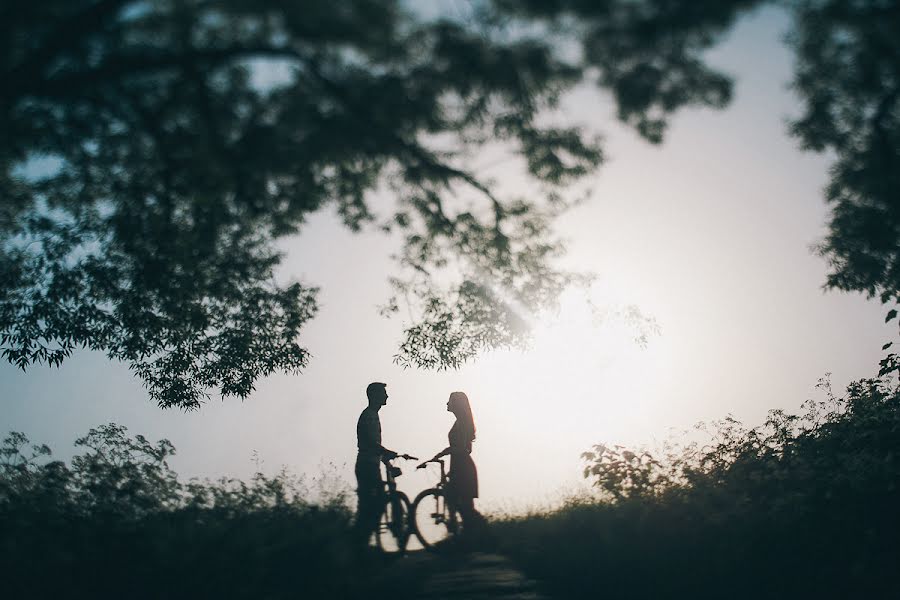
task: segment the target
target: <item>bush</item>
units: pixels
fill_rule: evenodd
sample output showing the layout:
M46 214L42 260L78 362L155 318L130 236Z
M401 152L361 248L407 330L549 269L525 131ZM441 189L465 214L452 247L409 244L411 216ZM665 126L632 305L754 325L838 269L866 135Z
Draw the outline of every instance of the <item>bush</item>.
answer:
M112 424L93 429L75 443L86 450L67 464L51 460L49 447L31 445L23 434L11 433L0 448L0 562L3 566L3 597L106 597L131 598L214 597L260 598L305 597L372 597L372 583L366 579L377 566L362 562L348 535L352 516L343 490L313 500L303 481L283 472L272 478L259 473L248 483L234 480L180 482L166 462L176 451L166 439L153 445L142 436L129 437L124 427Z
M900 593L900 518L900 390L884 380L855 381L841 398L834 397L825 382L826 401L805 403L802 416L772 410L763 426L747 429L730 417L712 427L712 443L668 448L658 460L651 452L599 445L584 454L586 475L598 489L598 497L575 499L556 512L503 519L495 525L502 547L529 572L566 597L647 598L715 597L744 598L810 598L897 597Z

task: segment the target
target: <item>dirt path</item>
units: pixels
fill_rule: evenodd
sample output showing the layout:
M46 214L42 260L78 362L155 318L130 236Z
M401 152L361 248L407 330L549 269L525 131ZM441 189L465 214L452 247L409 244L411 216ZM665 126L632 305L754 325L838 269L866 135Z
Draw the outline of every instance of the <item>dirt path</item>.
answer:
M505 557L495 554L477 552L455 556L441 556L418 550L398 560L387 569L391 574L386 577L386 587L398 586L392 591L401 596L426 600L480 600L484 599L517 600L550 600L539 591L534 581L528 579Z

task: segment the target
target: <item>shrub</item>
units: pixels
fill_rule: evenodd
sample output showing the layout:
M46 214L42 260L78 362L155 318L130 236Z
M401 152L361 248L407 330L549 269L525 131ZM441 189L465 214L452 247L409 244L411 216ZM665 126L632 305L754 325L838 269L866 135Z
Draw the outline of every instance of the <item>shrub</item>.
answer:
M0 448L0 562L5 572L3 579L4 597L85 597L150 598L194 597L267 598L296 597L372 597L371 573L377 565L362 562L348 535L352 515L347 504L346 489L338 489L316 499L301 479L282 472L271 478L258 472L248 483L233 479L181 482L166 462L176 451L166 439L153 444L141 436L129 437L125 428L111 423L94 429L75 443L85 450L68 464L51 460L48 446L32 446L22 433L11 433Z
M567 597L646 598L714 597L833 598L900 596L900 518L900 389L883 380L869 379L850 384L844 397L836 398L825 381L826 400L805 403L801 416L772 410L763 426L747 428L730 417L707 428L713 437L709 444L668 447L659 460L649 452L599 444L585 454L585 475L599 491L596 498L574 500L555 512L505 519L495 525L503 547L531 573Z

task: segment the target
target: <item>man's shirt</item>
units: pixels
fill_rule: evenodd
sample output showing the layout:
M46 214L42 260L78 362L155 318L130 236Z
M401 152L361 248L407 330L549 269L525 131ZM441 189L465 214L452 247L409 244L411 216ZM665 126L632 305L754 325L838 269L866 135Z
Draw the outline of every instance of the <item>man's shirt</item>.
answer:
M381 443L381 426L378 412L368 407L362 411L358 421L357 428L358 448L359 458L370 460L377 463L381 458L383 450Z

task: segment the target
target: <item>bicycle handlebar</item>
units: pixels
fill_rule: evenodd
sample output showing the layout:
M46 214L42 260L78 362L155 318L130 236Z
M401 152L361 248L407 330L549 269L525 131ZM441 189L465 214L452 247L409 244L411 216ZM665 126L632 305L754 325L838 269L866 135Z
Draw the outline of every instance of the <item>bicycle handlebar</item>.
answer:
M406 460L420 460L416 457L408 454L396 454L398 455L392 457L388 459L383 459L388 461L393 460L398 458Z

